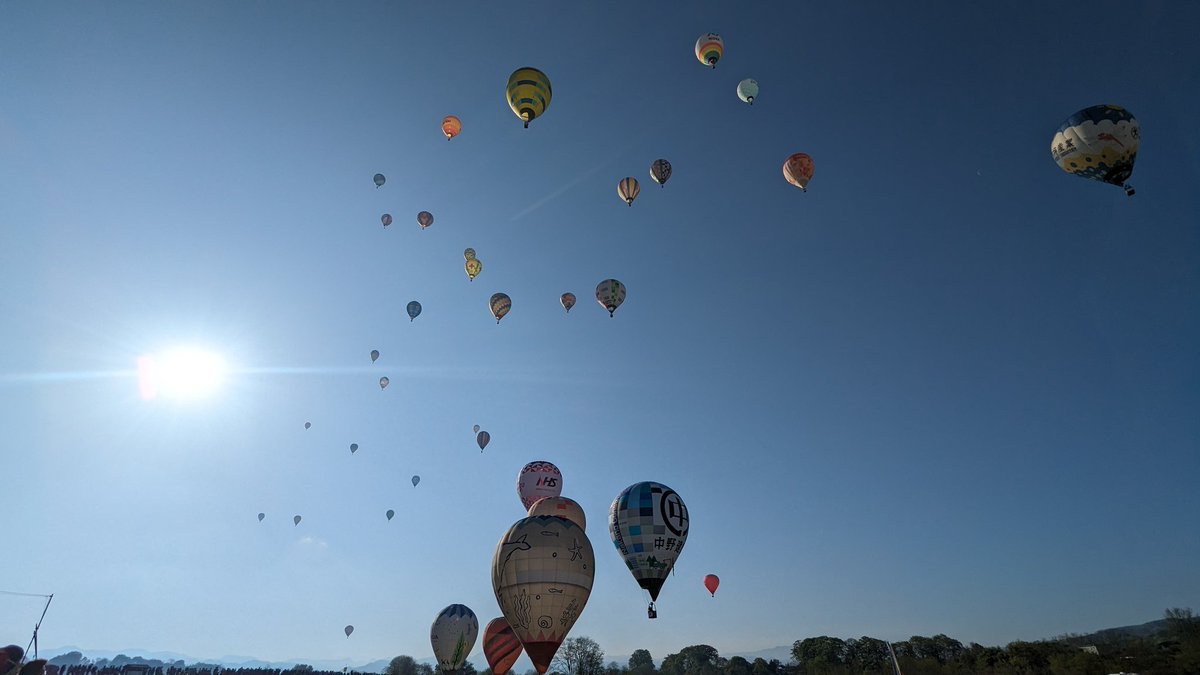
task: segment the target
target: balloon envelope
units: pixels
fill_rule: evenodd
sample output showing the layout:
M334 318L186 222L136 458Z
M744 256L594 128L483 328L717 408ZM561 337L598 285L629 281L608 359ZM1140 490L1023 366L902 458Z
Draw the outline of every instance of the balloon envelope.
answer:
M786 159L782 169L785 179L791 184L805 191L808 183L812 178L814 171L814 164L812 158L808 155L804 153L795 153Z
M412 484L415 488L417 486L421 479L419 475L413 475L411 479Z
M259 522L263 521L265 517L265 513L260 512L257 516Z
M1097 105L1078 111L1063 122L1050 143L1052 156L1061 169L1073 175L1124 187L1128 195L1134 195L1134 189L1126 183L1132 173L1140 142L1140 126L1129 110L1113 105Z
M626 289L622 283L614 279L608 279L601 282L597 285L595 293L598 303L608 311L612 317L617 308L622 304L626 296Z
M653 180L660 185L664 185L671 176L672 172L672 166L668 160L662 159L655 159L650 166L650 174Z
M500 617L492 620L488 623L483 632L482 645L485 657L493 675L504 675L510 670L522 653L522 646L506 619Z
M391 509L388 509L385 514L386 517L388 521L392 520L395 514L395 511Z
M353 443L349 446L352 454L356 452L359 447L357 443Z
M393 219L391 215L385 212L381 217L382 226L386 228L391 225L393 221Z
M573 293L567 292L560 295L560 303L568 314L570 310L576 303L576 297Z
M370 353L370 357L372 362L374 363L379 358L380 354L381 353L377 350L372 350Z
M471 281L482 271L483 266L481 261L477 258L468 259L464 264L464 268L466 273Z
M640 482L628 487L617 496L610 508L608 524L610 536L618 552L640 586L650 592L652 600L656 600L663 585L686 541L689 527L688 510L675 490L656 482Z
M379 379L379 385L381 389L386 389L386 388L390 382L389 378L385 376Z
M492 573L493 588L501 610L538 672L545 674L555 653L587 603L594 580L594 552L583 529L566 519L548 516L531 516L518 521L500 538L493 558Z
M714 574L709 574L704 577L704 586L709 591L712 596L715 596L715 592L719 585L720 581L718 576Z
M480 426L476 424L476 425L473 426L473 432L477 433L479 432L481 428Z
M311 428L311 422L307 422L307 420L304 425L304 427L306 430Z
M702 64L715 68L715 66L723 54L723 40L717 33L705 33L698 38L695 45L695 55Z
M302 517L299 515L295 515L293 519L294 523L294 525L298 525L300 521L301 523Z
M386 181L386 177L382 174L378 173L373 176L374 183L377 187L381 187Z
M539 460L527 463L520 471L517 478L517 492L523 506L527 510L538 500L545 497L558 497L562 491L563 478L559 469L551 462Z
M344 630L346 637L350 636L354 630L354 629L353 625L349 625L345 626Z
M410 321L414 320L418 316L419 316L422 310L422 306L419 302L414 300L409 302L406 307L407 313L410 317Z
M472 248L465 248L464 251L464 259L468 261L476 258L476 251Z
M736 90L738 97L744 102L752 105L755 98L757 97L759 89L757 82L753 79L747 78L738 83Z
M528 516L544 515L565 518L576 524L582 529L586 530L586 517L582 508L578 503L571 499L561 496L539 498L530 506L528 512Z
M417 221L421 229L425 229L432 225L434 218L430 212L426 211L420 211L417 216Z
M552 96L551 83L543 72L534 68L524 67L516 70L511 74L506 87L506 94L511 110L524 122L524 126L528 128L530 122L543 114L550 103Z
M630 206L640 192L640 186L637 180L632 177L625 177L618 182L617 189L618 196Z
M477 435L477 443L480 448L482 452L490 441L490 434L486 431L480 431Z
M475 613L463 604L452 604L443 609L435 619L431 627L430 638L434 653L441 671L446 672L453 672L460 668L466 660L478 636L478 623Z
M492 314L498 323L508 313L511 308L511 300L509 296L503 293L494 293L489 300L489 307Z
M443 133L446 137L448 141L460 133L462 125L460 119L454 115L449 115L443 118L441 128Z

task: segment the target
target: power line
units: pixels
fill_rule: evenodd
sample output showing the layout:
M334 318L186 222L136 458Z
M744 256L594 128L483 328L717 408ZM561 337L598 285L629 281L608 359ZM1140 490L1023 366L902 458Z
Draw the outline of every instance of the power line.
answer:
M53 594L42 594L28 593L0 590L0 594L19 596L47 598Z

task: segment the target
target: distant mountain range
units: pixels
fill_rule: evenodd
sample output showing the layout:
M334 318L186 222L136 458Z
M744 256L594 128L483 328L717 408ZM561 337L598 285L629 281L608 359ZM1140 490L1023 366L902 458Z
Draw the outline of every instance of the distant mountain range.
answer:
M167 665L181 661L190 666L199 664L218 665L223 668L289 669L300 663L311 665L316 670L339 671L345 668L362 673L381 673L393 657L357 664L331 660L296 659L280 661L265 661L249 656L228 655L217 658L199 658L174 652L156 651L134 648L120 650L88 649L72 646L42 650L42 656L50 657L50 663L58 665L74 665L82 657L94 662L100 659L117 660L114 665L125 663L149 663L153 665ZM1070 635L1057 638L1076 645L1102 644L1127 637L1149 637L1163 632L1168 627L1165 618L1141 624L1105 629L1084 635ZM791 645L786 645L756 651L722 654L726 657L740 656L750 661L759 658L787 663L791 658ZM472 662L480 672L488 667L480 650L474 650ZM605 661L616 661L623 664L628 662L629 655L621 656L606 654ZM416 660L436 667L436 658L429 656ZM668 654L656 654L656 664ZM77 652L82 656L73 658L72 652Z

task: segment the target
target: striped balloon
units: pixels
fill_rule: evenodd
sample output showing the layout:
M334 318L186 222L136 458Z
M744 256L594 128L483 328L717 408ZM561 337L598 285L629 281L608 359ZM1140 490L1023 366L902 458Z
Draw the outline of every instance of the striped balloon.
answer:
M506 619L499 617L490 621L484 629L482 645L485 657L493 674L498 675L505 675L515 663L522 653L522 646Z
M511 74L506 87L506 93L509 104L515 115L522 119L526 129L532 120L542 115L551 102L552 92L550 82L543 72L534 68L524 67L518 69Z
M498 324L511 308L511 299L506 293L494 293L489 300L489 307Z
M808 155L804 153L795 153L787 158L782 168L783 174L787 182L805 191L808 183L812 178L814 170L814 164L812 158Z
M452 115L448 115L443 119L441 127L443 133L446 137L449 140L458 135L461 131L462 124L460 119L456 116Z
M618 182L617 189L617 195L630 206L640 192L640 186L637 180L632 177L625 177Z
M707 33L702 35L697 39L695 47L695 53L698 59L703 64L715 68L716 63L723 56L723 40L717 33Z

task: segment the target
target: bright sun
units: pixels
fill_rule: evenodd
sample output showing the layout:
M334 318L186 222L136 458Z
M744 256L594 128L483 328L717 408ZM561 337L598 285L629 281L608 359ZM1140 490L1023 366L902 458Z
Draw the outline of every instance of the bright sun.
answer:
M225 378L226 368L224 360L218 355L206 350L188 347L174 349L154 355L141 356L138 360L138 378L141 397L147 401L161 396L178 399L194 399L206 397L217 390Z

